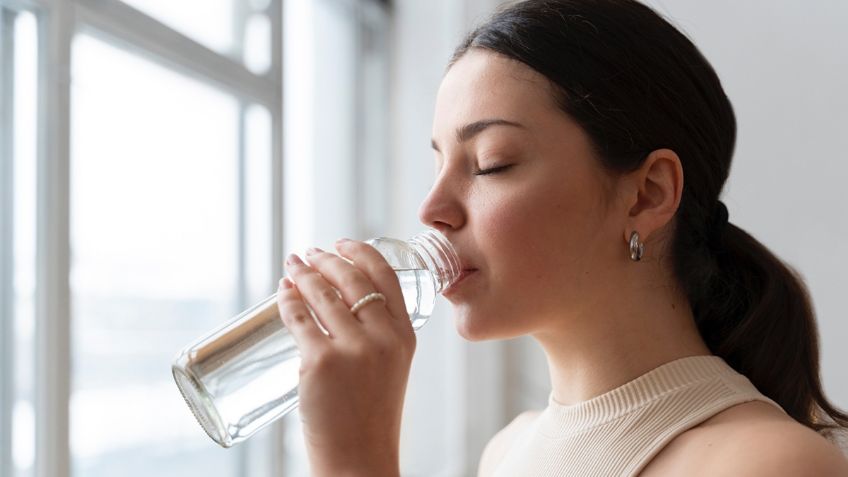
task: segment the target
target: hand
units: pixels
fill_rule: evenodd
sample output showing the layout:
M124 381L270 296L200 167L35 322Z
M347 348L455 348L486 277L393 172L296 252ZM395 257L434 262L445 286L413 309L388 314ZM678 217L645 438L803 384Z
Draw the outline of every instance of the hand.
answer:
M283 321L297 342L301 355L299 390L301 416L306 446L314 475L399 475L398 460L401 418L405 391L416 342L396 273L374 248L362 242L340 241L335 244L338 254L354 262L350 263L337 256L314 248L307 252L308 265L292 254L287 261L288 278L281 280L278 295L278 307ZM353 316L349 306L371 292L381 292L388 300L368 303ZM309 314L307 303L329 334L324 334ZM341 299L333 288L340 290Z

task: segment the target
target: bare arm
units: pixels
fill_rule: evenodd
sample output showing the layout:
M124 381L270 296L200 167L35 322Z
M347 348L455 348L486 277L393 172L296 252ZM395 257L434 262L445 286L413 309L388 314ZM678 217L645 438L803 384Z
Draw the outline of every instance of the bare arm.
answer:
M795 422L789 422L765 426L758 426L730 438L726 444L720 447L720 454L711 460L710 470L703 475L742 477L765 475L776 477L813 476L837 476L848 477L848 461L838 448L819 434Z

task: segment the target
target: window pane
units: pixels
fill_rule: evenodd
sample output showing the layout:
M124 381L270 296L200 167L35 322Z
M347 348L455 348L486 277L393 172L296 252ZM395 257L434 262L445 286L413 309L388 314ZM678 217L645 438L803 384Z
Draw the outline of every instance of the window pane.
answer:
M245 261L246 303L252 305L272 294L276 288L276 277L282 276L281 265L272 264L272 204L272 143L271 116L266 108L252 104L245 112L245 245Z
M7 377L7 385L11 385L11 452L13 476L22 477L33 475L35 439L34 404L34 344L35 316L34 312L36 220L36 176L37 46L37 22L33 13L23 12L12 17L7 9L5 27L13 26L13 31L6 31L4 39L13 38L9 50L4 50L4 54L10 53L12 67L11 74L6 76L4 86L13 92L10 128L3 131L3 139L10 138L11 151L11 189L5 199L11 198L11 274L12 306L3 312L10 311L11 339L3 342L11 344L11 363L3 369L11 371Z
M271 65L271 21L267 15L257 13L249 16L245 22L244 37L244 64L251 71L257 74L262 74L268 71Z
M71 288L73 308L73 357L70 435L74 475L87 477L136 476L238 475L241 451L220 449L200 430L173 382L169 366L178 349L237 312L238 268L238 145L239 103L232 97L87 36L79 36L74 44L72 103L71 230Z

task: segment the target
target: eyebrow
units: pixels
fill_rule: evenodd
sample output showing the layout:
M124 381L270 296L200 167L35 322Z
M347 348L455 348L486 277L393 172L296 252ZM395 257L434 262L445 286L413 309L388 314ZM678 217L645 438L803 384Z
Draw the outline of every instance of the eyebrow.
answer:
M469 140L486 129L493 126L506 126L526 129L525 126L519 123L498 118L493 118L473 122L465 125L457 129L455 133L457 142L462 143ZM431 147L435 150L441 152L434 139L431 139Z

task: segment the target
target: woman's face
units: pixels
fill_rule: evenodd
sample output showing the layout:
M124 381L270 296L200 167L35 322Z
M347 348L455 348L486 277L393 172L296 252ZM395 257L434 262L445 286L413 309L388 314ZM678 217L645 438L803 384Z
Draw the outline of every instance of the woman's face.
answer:
M457 331L468 340L499 339L573 326L580 326L586 310L611 299L615 273L626 261L627 249L622 237L627 214L615 213L614 181L601 169L585 132L557 107L546 79L525 65L484 50L472 49L449 69L438 91L433 128L436 174L434 185L419 209L419 218L424 224L441 230L457 248L465 268L477 269L444 295L454 305Z

